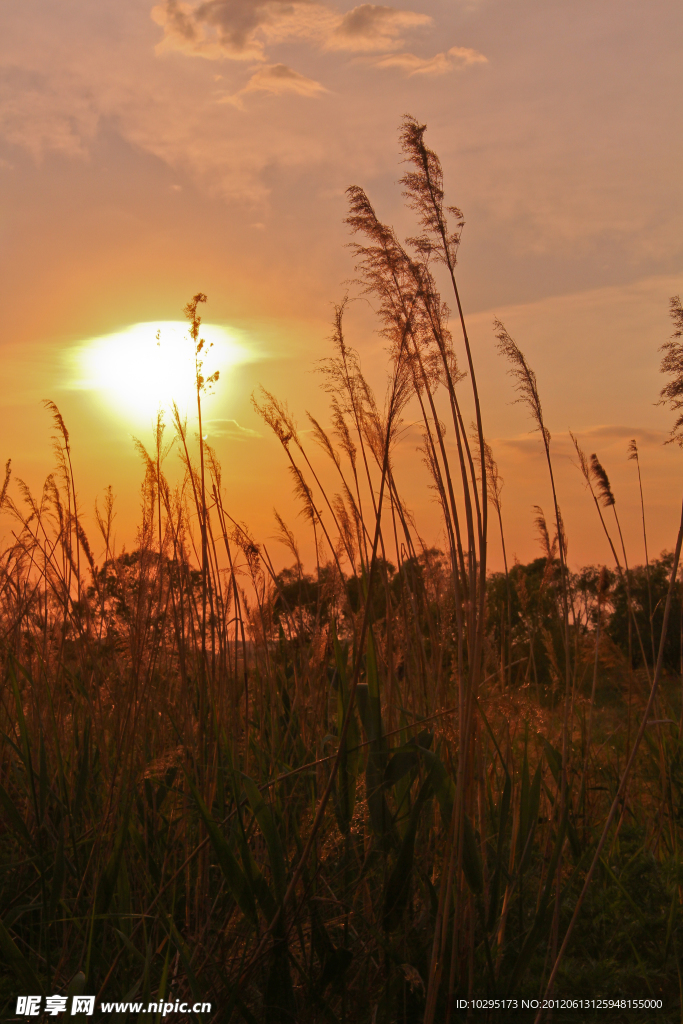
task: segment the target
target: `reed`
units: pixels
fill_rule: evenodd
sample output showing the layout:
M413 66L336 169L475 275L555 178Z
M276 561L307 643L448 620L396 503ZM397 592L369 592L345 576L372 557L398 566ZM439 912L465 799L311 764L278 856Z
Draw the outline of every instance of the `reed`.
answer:
M284 570L233 509L216 453L202 434L202 399L217 379L204 377L199 292L185 308L195 359L198 439L174 407L170 430L159 415L150 448L136 441L143 468L140 527L134 550L115 551L113 494L96 510L97 546L88 539L76 484L77 445L51 402L56 468L37 497L6 468L0 501L8 538L0 566L0 655L3 677L0 750L2 1019L11 1019L17 994L86 991L108 1001L212 1002L211 1013L187 1018L227 1022L383 1024L465 1020L462 1000L600 996L664 1000L661 1020L679 1020L681 721L680 639L667 627L682 601L678 567L683 530L669 559L630 569L609 539L616 568L570 569L551 446L535 374L500 321L494 330L540 435L553 499L552 527L536 509L543 555L525 566L506 561L501 478L486 435L470 340L456 273L463 214L446 204L441 164L425 142L425 126L408 116L400 129L405 201L417 216L419 234L403 242L382 222L362 188L349 189L349 218L359 284L372 299L389 352L385 395L375 394L346 335L346 302L338 305L319 381L331 404L329 425L309 415L305 433L280 397L261 390L253 404L282 447L316 561L305 565L299 534L275 511L279 540L291 562ZM405 499L395 452L407 416L422 422L421 451L442 520L443 551L428 545ZM633 649L625 634L655 628L653 600L663 616L651 687L626 685L648 645ZM681 408L681 303L662 367L672 377L661 398ZM600 517L611 491L605 469L575 444ZM503 574L487 569L488 505L494 511L505 561ZM171 458L180 460L179 483L166 472ZM438 289L442 283L456 306L453 318ZM582 1020L602 1019L602 1011L585 1008ZM647 1008L622 1019L651 1019Z

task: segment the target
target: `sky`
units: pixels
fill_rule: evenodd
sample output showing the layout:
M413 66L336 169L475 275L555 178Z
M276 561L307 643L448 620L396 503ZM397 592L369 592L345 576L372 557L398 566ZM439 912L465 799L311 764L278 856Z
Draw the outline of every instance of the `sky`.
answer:
M427 141L442 159L448 200L465 212L458 277L482 395L484 426L505 481L503 500L508 553L523 562L539 555L532 505L551 506L539 441L496 352L492 320L500 316L536 372L556 460L572 565L610 560L573 456L568 429L605 464L617 496L632 564L643 560L637 475L625 452L631 437L640 447L650 554L674 546L683 490L683 452L665 443L673 414L658 405L660 347L671 334L668 298L683 291L681 124L683 10L675 0L447 0L412 0L401 6L331 4L312 0L97 0L0 0L0 244L2 304L0 407L1 459L11 458L15 474L37 489L52 468L51 422L41 400L56 401L70 430L78 491L86 519L109 483L117 496L118 546L134 546L143 470L132 438L150 443L155 402L172 392L185 402L184 368L173 361L182 348L182 308L200 290L209 297L202 311L222 378L206 402L207 433L223 464L227 506L285 563L288 556L275 543L274 505L301 532L283 453L251 406L250 394L261 385L283 398L304 429L307 408L325 423L327 405L315 367L327 354L334 303L356 295L345 191L350 184L365 187L380 217L404 237L415 231L402 205L397 129L406 112L428 125ZM409 415L397 460L402 486L428 541L439 543L439 523L416 448L419 434ZM382 393L387 356L366 302L353 304L348 334L370 379ZM492 533L491 564L500 567L500 548Z

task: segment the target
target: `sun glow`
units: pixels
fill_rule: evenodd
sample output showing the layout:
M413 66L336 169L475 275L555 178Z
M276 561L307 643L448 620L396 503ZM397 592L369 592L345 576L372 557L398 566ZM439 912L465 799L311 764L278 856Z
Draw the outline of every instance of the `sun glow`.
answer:
M175 401L182 415L192 414L196 407L196 382L194 348L185 321L135 323L123 331L94 339L75 350L76 378L73 387L95 391L106 399L114 411L127 418L150 420L160 408L167 412ZM225 373L234 366L248 361L254 357L229 331L216 325L202 324L199 335L206 341L200 356L203 361L202 375L206 378L218 370L220 374L218 389L225 385Z

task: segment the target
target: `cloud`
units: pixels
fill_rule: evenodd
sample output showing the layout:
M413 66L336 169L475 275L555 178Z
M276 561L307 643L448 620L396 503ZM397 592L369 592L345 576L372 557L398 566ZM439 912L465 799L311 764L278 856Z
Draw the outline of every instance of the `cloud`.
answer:
M305 97L315 97L327 91L321 84L305 76L283 64L264 65L257 69L245 86L234 95L222 97L219 102L232 104L241 108L243 106L242 99L245 95L254 92L263 92L274 95L292 94Z
M593 426L574 433L581 444L588 438L591 444L594 441L600 441L609 444L635 439L639 447L663 445L666 441L669 435L664 431L632 426L614 425L608 425Z
M265 60L265 44L291 39L321 40L332 31L338 19L331 10L314 0L206 0L194 6L179 0L163 0L152 9L151 16L164 30L164 37L157 47L157 52L176 51L209 59Z
M444 74L473 64L489 62L483 54L471 49L462 47L452 47L447 51L439 53L430 58L421 58L414 54L408 52L391 54L373 60L373 65L378 68L389 69L396 68L407 73L409 77L415 75L427 75L431 76Z
M573 431L582 449L590 453L599 445L605 448L618 444L622 446L625 456L627 443L632 439L636 439L639 448L662 446L667 441L668 435L665 431L642 427L613 424L600 424ZM513 437L500 437L491 440L494 451L499 447L523 454L542 454L541 439L538 431L531 431L526 434ZM552 441L557 455L575 459L575 450L569 432L552 431Z
M448 76L437 74L433 53L440 44L456 67L462 62L446 45L463 39L447 35L456 24L444 12L455 5L419 5L435 17L434 36L443 40L423 50L405 30L408 42L381 53L359 52L367 68L380 61L394 83L396 94L359 72L350 50L325 50L354 0L333 10L333 0L236 4L227 28L238 23L235 11L250 14L241 39L236 29L216 56L240 50L240 60L189 59L177 51L155 59L153 50L166 31L148 17L153 5L174 23L175 41L188 55L204 31L217 43L217 30L200 20L201 0L102 0L96 5L70 0L66 5L27 0L5 6L0 48L0 136L41 160L53 151L77 160L97 152L98 132L116 134L136 152L149 154L213 195L261 205L284 181L293 189L295 169L319 168L317 201L341 193L348 180L368 180L383 166L385 183L393 179L393 122L397 110L412 110L416 83L427 91L419 97L429 128L453 123L452 95L439 89ZM538 281L539 295L581 288L584 278L572 269L569 284L560 283L558 267L575 267L579 253L596 263L588 276L602 282L669 273L680 266L680 193L666 104L656 108L653 92L641 93L623 70L623 91L609 90L609 105L595 108L595 96L606 102L597 52L592 75L568 90L572 62L552 66L545 50L522 33L519 49L495 46L486 69L487 88L481 75L472 75L466 103L458 109L459 132L433 136L445 168L458 167L459 203L477 203L480 236L502 260L509 245L524 258L514 259L503 295L513 295L530 254L553 253ZM246 86L255 65L283 62L328 86L321 103L287 102L261 90L253 118L243 117L236 106L215 101ZM301 42L280 52L273 41L294 22ZM245 58L255 41L263 44L257 60ZM655 346L668 333L665 325L656 336L647 322ZM320 52L326 52L329 71L320 71ZM483 292L477 291L476 306L484 308ZM625 50L618 75L631 59ZM483 63L474 63L464 71L483 70ZM643 110L658 110L657 117L645 117ZM633 147L634 131L643 144Z
M329 50L364 51L379 51L402 45L401 34L405 31L433 24L430 15L378 5L363 4L341 15L332 8L316 0L205 0L194 6L181 0L162 0L152 9L151 16L164 29L164 37L157 47L157 52L176 51L209 59L266 60L266 45L289 40L301 40Z
M211 419L206 421L209 440L215 437L223 437L232 440L243 440L261 438L261 434L249 428L242 427L235 419L229 419Z
M399 10L389 7L370 4L361 4L345 14L326 42L326 48L356 51L367 51L386 50L401 44L400 33L405 30L430 25L434 19L427 15L405 10Z
M10 66L0 69L0 90L3 100L0 110L0 134L12 144L25 145L37 160L46 149L59 150L73 157L86 156L88 144L95 135L99 118L91 97L75 90L78 76L66 76L65 84L74 91L71 109L54 110L60 103L60 85L47 75L37 70Z

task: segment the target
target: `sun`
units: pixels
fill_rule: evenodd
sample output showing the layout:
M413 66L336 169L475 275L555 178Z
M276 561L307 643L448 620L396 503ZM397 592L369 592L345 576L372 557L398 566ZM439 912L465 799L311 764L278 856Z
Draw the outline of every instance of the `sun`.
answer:
M124 418L140 421L152 419L159 409L167 411L176 403L182 415L192 414L196 406L194 347L188 333L188 323L181 321L135 323L122 331L93 339L75 350L76 376L73 387L95 392L107 401L112 410ZM203 373L206 378L218 369L223 385L226 371L253 358L248 349L226 328L210 324L201 324L200 336L206 341L202 354L204 361Z

